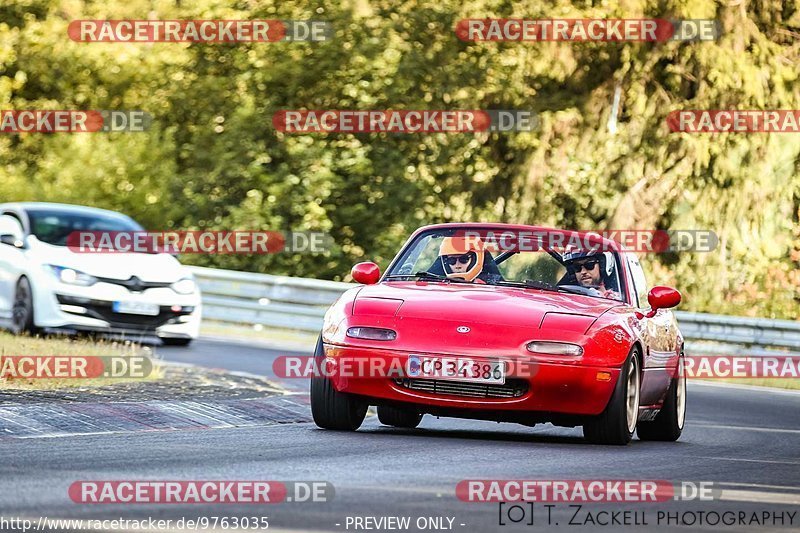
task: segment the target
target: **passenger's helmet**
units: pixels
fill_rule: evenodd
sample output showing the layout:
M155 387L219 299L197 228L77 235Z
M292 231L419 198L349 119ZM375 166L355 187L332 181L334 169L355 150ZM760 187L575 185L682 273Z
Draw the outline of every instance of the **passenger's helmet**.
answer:
M480 239L460 237L445 237L442 241L439 251L439 258L445 274L448 278L459 278L469 281L473 281L483 270L485 254L484 245ZM468 260L468 266L464 272L454 272L453 267L458 262L462 263Z

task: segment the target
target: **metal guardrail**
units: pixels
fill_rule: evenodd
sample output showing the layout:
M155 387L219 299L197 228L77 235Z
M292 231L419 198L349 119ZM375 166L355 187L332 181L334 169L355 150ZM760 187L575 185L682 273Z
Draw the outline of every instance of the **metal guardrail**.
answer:
M316 332L321 330L325 310L346 290L356 285L347 283L263 274L195 267L190 267L202 292L203 320L222 323Z
M348 283L196 267L190 267L203 293L203 320L222 324L316 332L321 329L325 311L344 291L356 285ZM675 311L686 342L705 341L740 346L800 350L800 321L778 320Z
M766 348L787 348L800 350L800 321L740 317L736 316L686 312L676 311L675 314L685 339L695 341L708 341L726 344L752 346Z

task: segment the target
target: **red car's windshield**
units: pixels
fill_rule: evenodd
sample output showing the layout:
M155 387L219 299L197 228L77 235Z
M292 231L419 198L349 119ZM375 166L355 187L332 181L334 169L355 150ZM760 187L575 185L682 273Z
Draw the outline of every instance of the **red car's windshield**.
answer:
M595 247L577 247L569 244L558 248L526 240L519 232L502 234L482 232L472 235L467 231L455 229L448 231L433 231L422 233L407 246L387 273L384 279L393 280L416 276L458 282L549 288L599 297L621 299L617 253Z

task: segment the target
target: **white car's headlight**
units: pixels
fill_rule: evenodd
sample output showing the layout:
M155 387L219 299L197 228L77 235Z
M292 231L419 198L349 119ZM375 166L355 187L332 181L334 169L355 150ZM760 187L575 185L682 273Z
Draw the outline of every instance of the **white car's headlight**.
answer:
M63 283L67 284L83 286L91 286L97 282L97 278L83 272L71 268L54 265L47 265L53 274L58 279Z
M185 278L171 284L171 288L176 292L180 294L186 295L194 293L196 290L196 284L192 278Z

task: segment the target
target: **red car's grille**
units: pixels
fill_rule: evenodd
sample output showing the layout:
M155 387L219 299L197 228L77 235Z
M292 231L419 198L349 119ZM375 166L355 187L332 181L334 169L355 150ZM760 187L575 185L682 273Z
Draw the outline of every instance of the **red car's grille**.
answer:
M394 379L397 385L407 389L434 394L480 398L513 398L523 396L528 390L527 382L523 380L508 380L504 385L473 382L464 382L449 380L417 379L406 379Z

